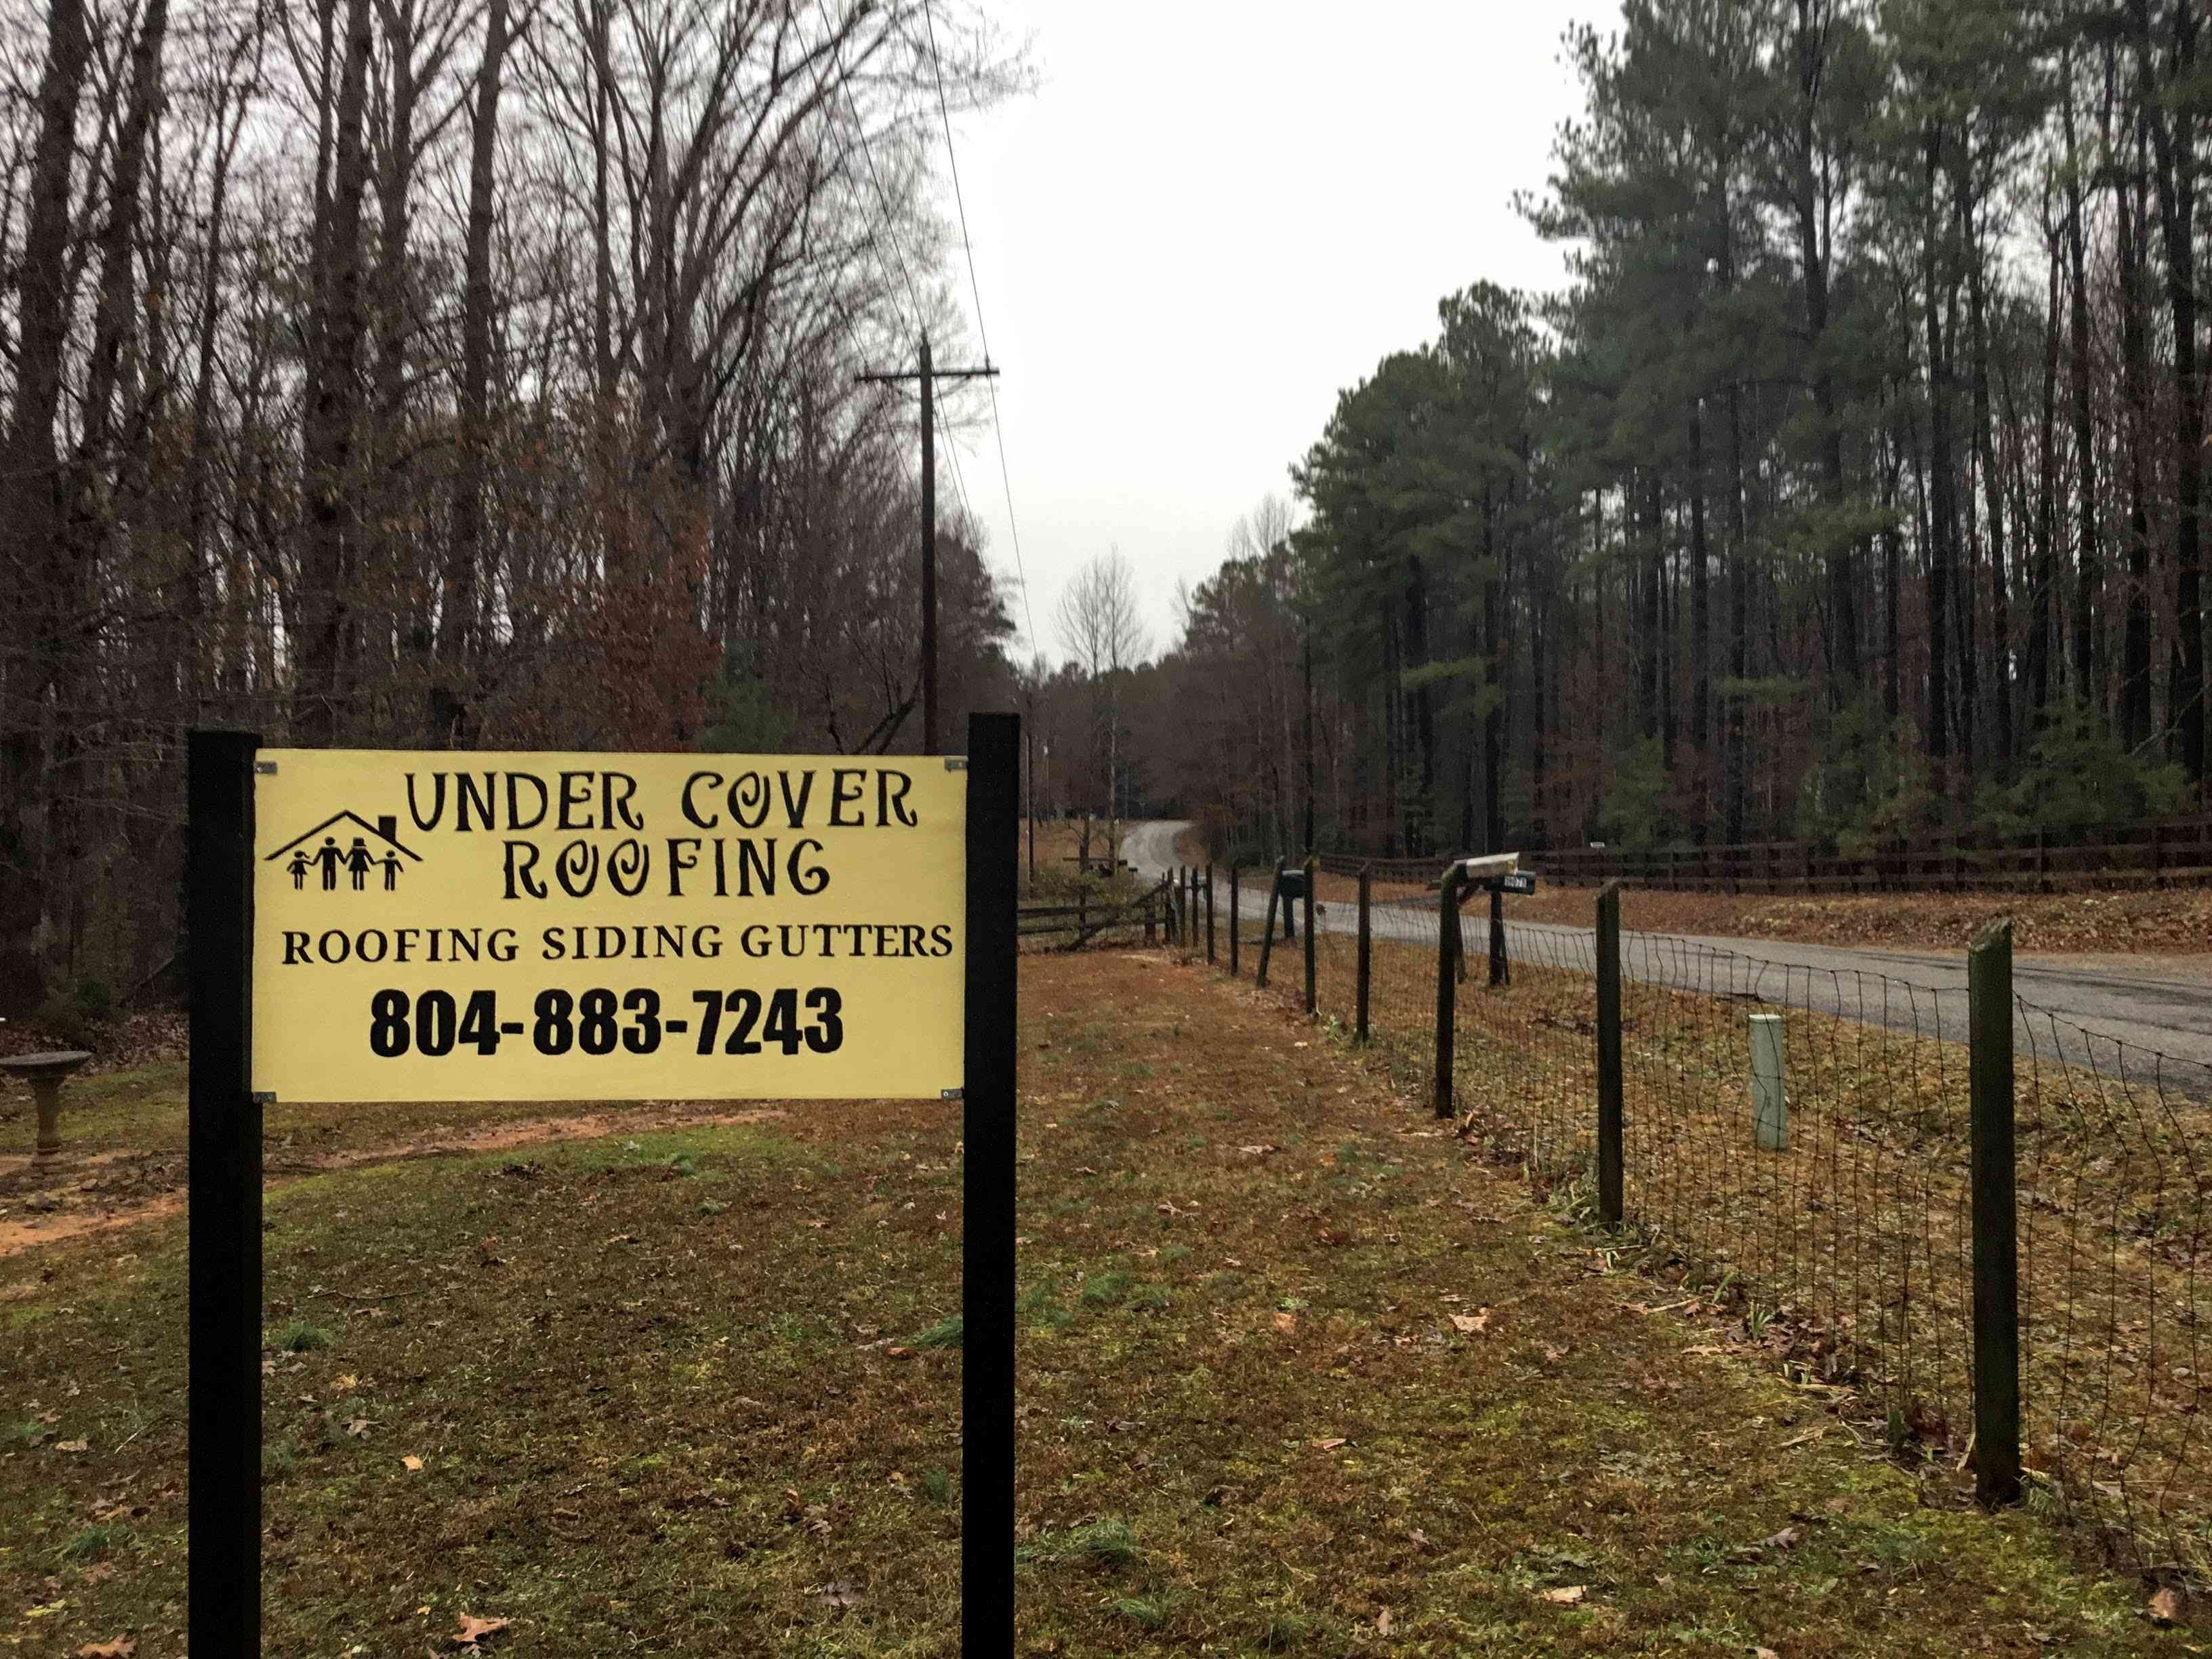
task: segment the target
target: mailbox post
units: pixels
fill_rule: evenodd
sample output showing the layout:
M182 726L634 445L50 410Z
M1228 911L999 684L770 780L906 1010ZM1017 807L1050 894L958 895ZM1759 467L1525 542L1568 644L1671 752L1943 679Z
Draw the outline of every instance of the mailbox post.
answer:
M1307 870L1303 866L1284 866L1278 870L1277 890L1282 900L1283 937L1286 942L1294 942L1298 937L1295 921L1296 902L1310 898ZM1310 915L1307 921L1310 927Z
M1459 878L1458 902L1462 903L1476 890L1489 894L1488 984L1493 988L1510 985L1510 972L1504 919L1503 899L1506 894L1531 895L1536 890L1535 876L1518 871L1519 854L1503 854L1462 860L1451 867Z

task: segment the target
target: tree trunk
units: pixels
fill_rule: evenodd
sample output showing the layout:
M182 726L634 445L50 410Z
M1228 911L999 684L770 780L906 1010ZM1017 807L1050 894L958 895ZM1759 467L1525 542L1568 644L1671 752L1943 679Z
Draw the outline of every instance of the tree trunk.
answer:
M1925 208L1922 269L1930 423L1929 498L1930 539L1927 544L1928 673L1928 752L1939 775L1945 774L1950 752L1950 712L1948 691L1948 656L1951 637L1948 612L1955 525L1951 496L1953 474L1943 335L1942 286L1939 277L1938 234L1936 194L1942 151L1942 129L1931 120L1923 131ZM1939 775L1939 787L1949 781Z
M2148 307L2144 287L2144 239L2148 233L2147 137L2138 118L2134 136L2135 166L2130 176L2115 180L2122 333L2123 401L2126 412L2120 446L2128 477L2129 527L2127 556L2130 578L2125 596L2119 702L2120 732L2124 745L2133 752L2148 742L2152 733L2152 698L2149 542L2144 457L2153 439Z
M1832 20L1814 20L1810 0L1797 0L1794 46L1799 94L1794 204L1802 281L1808 355L1817 418L1823 504L1833 512L1845 498L1843 440L1826 338L1830 316L1829 248L1822 235L1821 204L1815 173L1816 123L1825 40ZM1855 695L1862 673L1856 609L1858 604L1856 540L1839 538L1828 560L1832 704L1847 703Z
M431 705L433 741L450 746L464 742L470 714L467 697L493 451L489 428L492 314L491 234L501 79L508 41L508 0L487 0L485 42L476 92L471 132L470 198L467 219L460 375L457 390L460 456L451 544L442 581L437 647L438 670Z
M43 995L46 967L40 952L52 894L46 873L55 852L46 814L63 785L48 773L50 747L70 718L54 702L68 677L74 631L84 620L85 597L62 542L64 488L56 434L71 305L70 207L77 112L89 52L82 0L52 0L48 9L47 52L37 95L38 133L30 163L28 212L14 283L17 327L14 407L7 435L5 475L0 482L9 510L6 537L9 558L8 649L0 658L5 724L0 726L0 1014L28 1012Z
M2153 144L2154 172L2163 234L2176 385L2174 432L2176 479L2176 681L2170 692L2178 756L2191 783L2202 789L2204 776L2205 687L2201 586L2201 496L2205 396L2198 370L2197 302L2195 283L2195 190L2198 161L2194 106L2198 18L2195 3L2173 4L2166 76L2156 76L2148 0L2133 0L2140 70L2150 94L2142 101Z
M2054 629L2057 476L2057 410L2061 331L2059 319L2060 249L2057 227L2047 225L2045 234L2046 287L2042 392L2038 433L2038 485L2035 516L2035 544L2028 644L2027 678L2033 724L2039 725L2050 701L2051 674L2057 642Z
M1656 469L1649 470L1644 480L1638 542L1642 558L1638 577L1640 611L1638 676L1638 714L1642 735L1647 742L1660 738L1663 729L1661 692L1664 654L1662 606L1664 556L1661 530L1660 487Z
M1482 596L1486 679L1492 700L1483 716L1481 737L1484 808L1484 853L1495 853L1504 849L1504 833L1502 792L1502 771L1506 723L1505 700L1510 682L1508 657L1509 632L1503 624L1505 585L1502 566L1504 553L1496 529L1497 509L1492 486L1485 484L1485 569Z
M1970 325L1972 335L1972 386L1978 464L1981 471L1986 515L1986 562L1990 578L1991 637L1986 655L1990 683L1990 721L1993 765L1999 780L2009 776L2012 762L2012 650L2002 478L1997 462L1991 403L1989 338L1983 264L1979 248L1967 245Z
M1694 779L1692 836L1700 845L1705 841L1711 794L1710 754L1711 693L1711 628L1702 398L1693 398L1689 410L1690 483L1690 626L1689 663L1692 680L1689 731Z
M1728 390L1729 447L1728 659L1729 674L1740 687L1748 675L1748 634L1749 555L1743 474L1744 455L1741 388L1732 382ZM1724 840L1732 845L1745 841L1748 759L1745 698L1740 689L1726 699L1724 713L1723 794Z
M331 116L333 157L331 185L317 241L320 250L307 332L311 385L303 436L306 520L301 539L302 635L294 696L295 734L307 746L331 744L344 727L343 709L353 659L356 510L352 489L361 406L360 359L362 331L361 215L368 179L364 123L371 28L369 0L347 0L341 77Z
M1431 850L1430 836L1436 805L1437 737L1431 688L1425 684L1416 687L1410 695L1414 741L1419 768L1419 795L1408 810L1408 849L1416 855ZM1408 574L1404 599L1407 657L1410 666L1423 666L1431 661L1428 637L1428 603L1424 569L1419 558L1408 559Z
M2102 578L2099 538L2094 433L2093 427L2088 299L2075 110L2069 74L2068 92L2062 101L2067 151L2072 164L2065 169L2067 203L2065 227L2069 285L2069 373L2077 486L2077 574L2071 627L2073 696L2095 708L2102 705L2095 675L2094 641Z

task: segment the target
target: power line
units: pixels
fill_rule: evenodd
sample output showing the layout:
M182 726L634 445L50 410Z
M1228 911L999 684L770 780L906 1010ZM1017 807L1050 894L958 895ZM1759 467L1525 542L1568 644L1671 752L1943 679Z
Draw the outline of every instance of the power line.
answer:
M951 464L956 483L956 490L960 499L963 510L971 519L975 518L974 512L965 484L959 459L959 445L957 438L948 432L947 453Z
M923 9L933 76L937 88L961 231L963 252L969 271L979 338L986 364L992 361L965 212L940 58L934 35L932 0L924 0ZM1023 558L994 381L987 380L994 437L999 455L1005 499L1032 654L1040 649Z
M933 365L927 334L920 337L918 369L866 372L856 378L867 382L917 381L921 395L921 697L923 708L923 753L938 753L938 715L936 556L937 533L935 501L934 387L937 380L994 377L999 370L988 365L972 368L939 369Z
M966 218L947 100L939 55L934 38L933 5L925 0L923 9L933 76L939 95L941 118L945 135L949 164L961 228L963 248L968 267L981 343L987 363L991 360Z
M853 118L869 174L883 211L881 237L872 234L868 243L880 267L884 266L881 240L888 239L897 262L899 276L903 283L914 309L913 325L917 338L922 331L923 313L916 283L893 228L893 221L889 196L875 163L864 121L844 74L841 52L835 43L835 29L823 0L817 0L817 9L831 41L831 59L836 69L839 88L845 94L848 107ZM957 489L963 511L972 519L975 514L969 493L966 489L956 441L949 450ZM884 272L887 278L891 272L886 268ZM971 289L974 279L971 263ZM988 362L988 346L984 356ZM994 394L994 410L995 420L995 398ZM963 223L964 235L964 210Z
M911 270L897 240L891 204L876 165L863 118L845 73L837 33L826 8L826 0L817 0L817 10L823 21L839 89L842 91L882 211L882 237L889 240L913 308L915 332L919 338L923 328L925 313ZM872 234L868 240L880 266L884 265L881 240ZM817 91L822 90L817 72Z

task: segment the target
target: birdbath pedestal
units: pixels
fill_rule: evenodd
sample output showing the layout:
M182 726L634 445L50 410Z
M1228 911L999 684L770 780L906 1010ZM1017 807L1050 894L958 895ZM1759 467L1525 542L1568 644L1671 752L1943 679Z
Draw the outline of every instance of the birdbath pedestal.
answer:
M87 1051L52 1051L0 1058L0 1071L27 1079L33 1089L38 1118L37 1155L43 1158L57 1155L61 1148L58 1124L60 1088L65 1078L94 1056Z

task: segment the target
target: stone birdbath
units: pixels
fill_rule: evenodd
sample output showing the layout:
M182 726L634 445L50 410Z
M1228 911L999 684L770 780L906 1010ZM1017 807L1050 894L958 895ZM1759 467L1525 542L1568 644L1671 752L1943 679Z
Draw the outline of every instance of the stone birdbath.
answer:
M38 1130L35 1154L41 1158L57 1156L61 1149L58 1121L60 1092L64 1079L94 1056L88 1051L64 1050L0 1057L0 1071L26 1079L32 1086L37 1111Z

